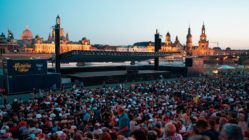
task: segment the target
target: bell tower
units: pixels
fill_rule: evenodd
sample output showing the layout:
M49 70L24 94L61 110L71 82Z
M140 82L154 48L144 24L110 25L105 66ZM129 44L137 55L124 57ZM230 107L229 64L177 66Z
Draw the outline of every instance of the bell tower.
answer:
M192 38L191 29L189 25L188 32L186 39L187 37L186 46L186 50L188 55L191 55L193 46L192 42Z
M203 22L202 30L202 34L205 34L205 26Z
M209 40L208 42L207 39L205 27L204 23L203 23L200 37L199 44L199 48L208 48L209 44Z

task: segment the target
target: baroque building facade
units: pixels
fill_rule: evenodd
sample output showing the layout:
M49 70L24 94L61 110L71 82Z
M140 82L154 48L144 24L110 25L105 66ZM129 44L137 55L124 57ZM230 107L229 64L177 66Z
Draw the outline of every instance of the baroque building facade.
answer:
M82 38L82 40L78 42L73 42L66 39L62 40L60 40L60 53L63 53L74 50L90 50L91 46L90 44L90 40L86 39L87 38ZM41 38L38 36L36 36L34 46L34 52L37 53L55 53L55 46L54 41L48 41L50 40L44 41L43 42L43 38Z
M174 43L172 43L171 38L171 36L169 32L168 32L165 37L165 43L162 43L162 45L160 51L161 52L177 52L181 50L182 48L183 50L183 47L179 40L178 41L178 37L177 35Z
M50 32L47 40L45 40L38 35L34 36L36 37L34 39L32 33L27 27L23 32L21 36L21 46L23 46L23 52L28 53L43 53L48 54L55 53L55 46L54 42L55 38L55 31L53 28L52 32L52 36L51 36ZM74 50L90 50L91 48L90 40L84 37L80 41L76 42L71 41L70 42L68 32L65 36L64 28L60 28L60 53L63 53ZM60 18L58 15L56 20L59 20L60 22Z
M194 56L207 56L214 55L214 50L210 48L209 47L209 41L207 40L206 29L204 24L203 23L200 38L199 43L198 41L198 46L194 46L193 44L193 40L190 26L188 29L188 33L186 37L186 45L183 46L178 39L178 36L176 36L176 38L174 42L171 41L171 36L169 32L165 35L165 42L162 43L161 47L160 52L179 52L183 55ZM153 42L148 42L147 47L146 47L148 52L154 52L155 49L154 44Z
M178 39L178 36L176 36L176 38L174 42L171 41L171 36L169 32L165 35L165 42L162 43L161 46L160 52L180 52L184 49L183 46ZM148 52L153 52L155 51L155 47L153 42L148 42L147 47L146 47Z

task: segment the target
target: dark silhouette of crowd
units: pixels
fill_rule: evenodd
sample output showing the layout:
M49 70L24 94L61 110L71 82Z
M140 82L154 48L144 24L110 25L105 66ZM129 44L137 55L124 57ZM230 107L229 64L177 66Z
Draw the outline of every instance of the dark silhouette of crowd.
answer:
M241 140L249 138L248 116L249 110L249 106L248 83L249 79L247 76L235 75L204 76L196 78L184 78L136 83L126 86L122 84L114 86L109 86L90 88L83 88L76 85L69 89L63 89L59 91L52 91L35 93L28 102L20 99L15 99L13 103L2 105L0 109L0 139L41 140L69 140L73 139L78 140Z

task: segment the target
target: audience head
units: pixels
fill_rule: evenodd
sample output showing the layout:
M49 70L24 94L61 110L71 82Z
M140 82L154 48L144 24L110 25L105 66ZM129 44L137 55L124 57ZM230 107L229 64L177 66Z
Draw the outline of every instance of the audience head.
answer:
M222 130L219 137L219 140L243 140L243 135L242 130L238 125L234 124L226 123L228 124L223 125Z

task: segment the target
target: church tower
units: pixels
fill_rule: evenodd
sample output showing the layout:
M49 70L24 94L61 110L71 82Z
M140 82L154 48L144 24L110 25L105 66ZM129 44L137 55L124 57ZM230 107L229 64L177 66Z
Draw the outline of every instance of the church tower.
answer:
M171 46L171 37L169 31L166 35L165 44L165 46Z
M174 43L175 44L179 43L179 40L177 35Z
M199 48L208 48L209 44L209 41L207 41L207 35L206 37L205 26L203 22L202 29L199 42Z
M191 29L189 25L188 31L186 44L186 48L187 54L189 54L190 56L193 46L192 40Z

